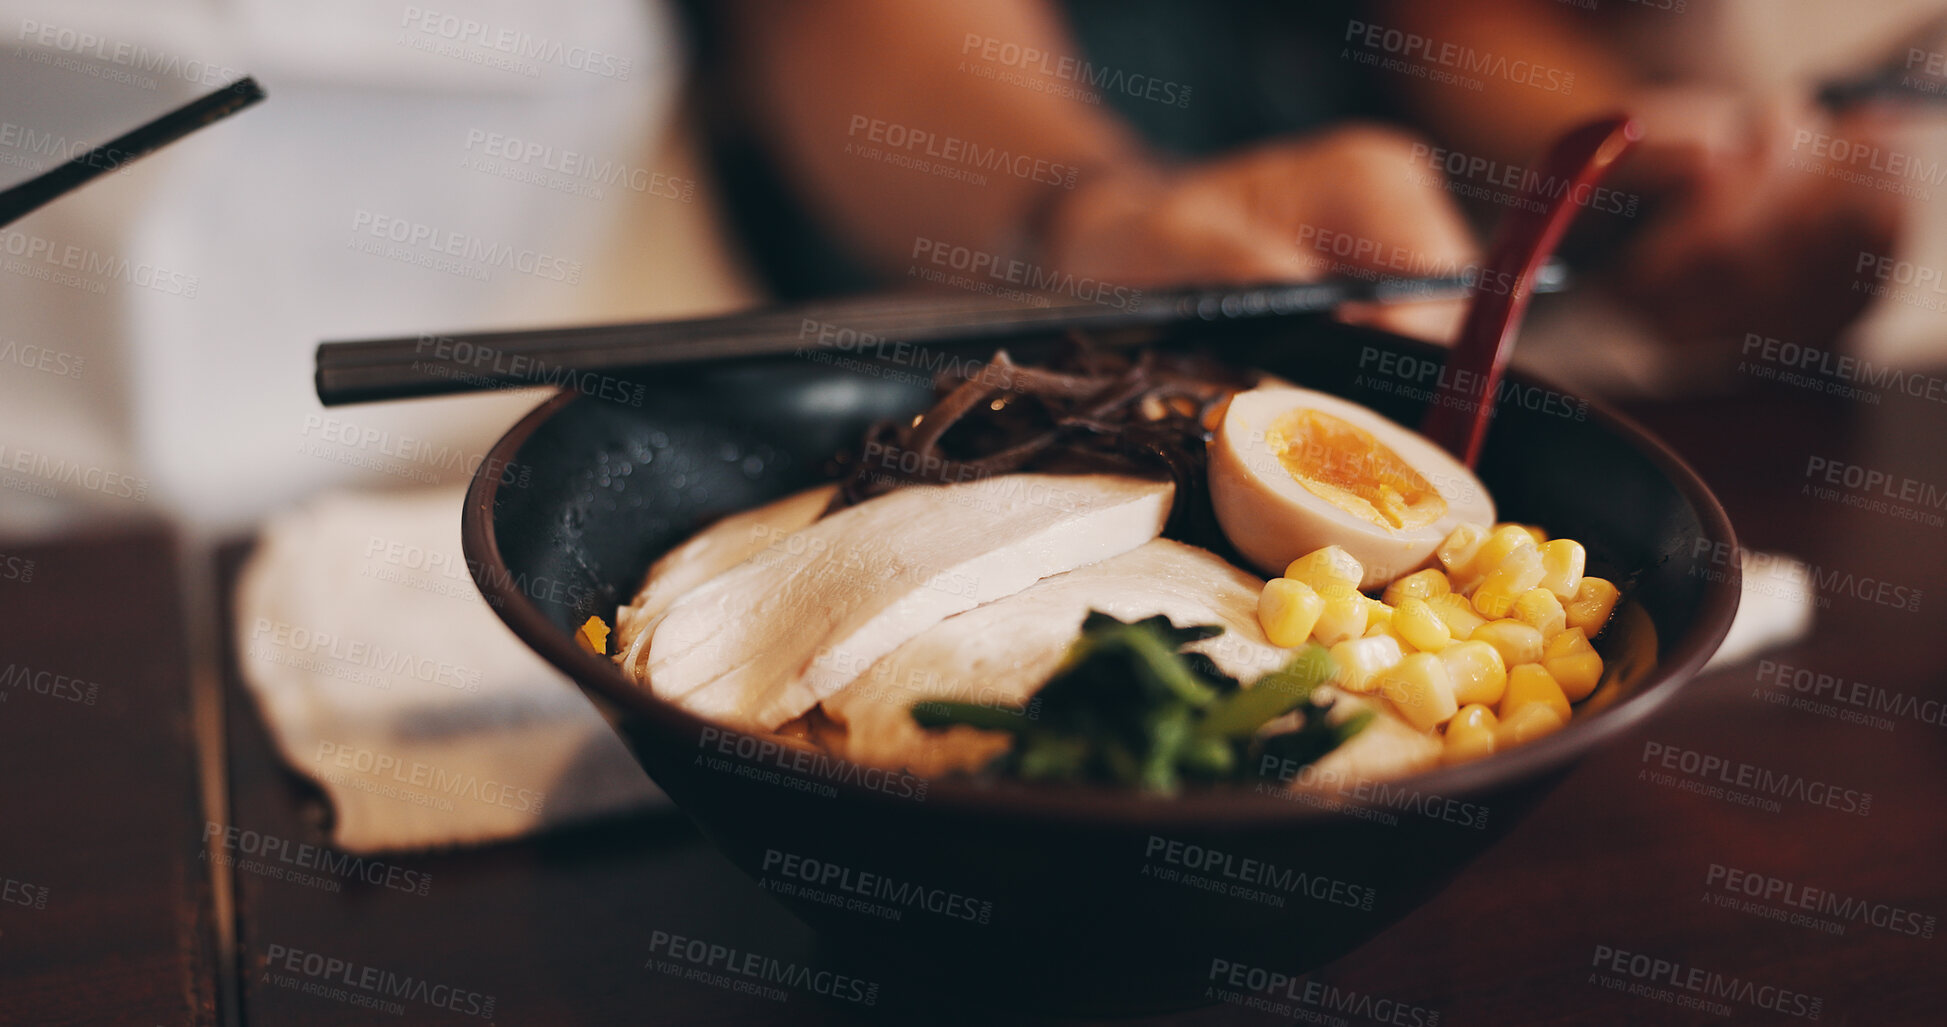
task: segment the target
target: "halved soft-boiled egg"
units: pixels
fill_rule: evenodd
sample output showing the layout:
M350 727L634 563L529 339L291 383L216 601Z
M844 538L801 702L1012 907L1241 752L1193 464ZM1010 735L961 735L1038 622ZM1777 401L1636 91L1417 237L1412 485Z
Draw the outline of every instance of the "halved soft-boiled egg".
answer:
M1360 404L1307 389L1277 383L1238 393L1229 402L1209 447L1209 481L1214 510L1227 537L1240 553L1267 576L1279 576L1292 560L1325 546L1338 544L1364 566L1361 589L1375 588L1423 565L1458 523L1495 524L1495 508L1486 489L1469 469L1429 440Z

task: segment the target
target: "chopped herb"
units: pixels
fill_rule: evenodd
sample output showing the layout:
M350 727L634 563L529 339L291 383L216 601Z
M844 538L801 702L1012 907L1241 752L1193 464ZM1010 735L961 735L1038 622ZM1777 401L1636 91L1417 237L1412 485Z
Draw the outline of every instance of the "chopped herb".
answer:
M1092 610L1058 670L1039 691L1040 717L1030 720L1021 708L926 700L911 707L914 720L927 729L963 726L1011 733L1014 742L990 769L1021 779L1108 782L1160 793L1174 793L1184 781L1216 782L1246 779L1259 758L1267 754L1308 764L1359 732L1371 718L1367 712L1335 725L1326 721L1331 702L1314 696L1317 686L1329 679L1332 664L1324 647L1309 644L1287 666L1265 675L1248 688L1224 673L1205 654L1181 651L1186 645L1222 634L1223 628L1212 625L1178 627L1160 615L1131 623ZM1269 722L1292 712L1301 712L1301 726L1295 731L1264 736L1257 733Z

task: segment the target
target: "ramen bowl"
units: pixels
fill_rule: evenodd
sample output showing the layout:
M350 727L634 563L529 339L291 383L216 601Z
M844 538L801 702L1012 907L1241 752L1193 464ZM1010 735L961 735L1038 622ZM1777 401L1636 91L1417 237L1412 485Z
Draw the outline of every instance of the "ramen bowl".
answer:
M656 557L714 519L822 480L834 453L856 446L870 422L926 408L928 352L912 363L822 362L818 353L772 362L701 365L646 378L640 406L565 393L543 403L502 437L471 484L463 516L464 550L482 593L520 638L579 685L651 776L722 851L847 957L974 999L1072 1011L1122 1012L1192 1005L1242 968L1247 980L1301 974L1349 951L1422 904L1510 828L1588 752L1654 714L1695 674L1724 638L1738 603L1734 533L1721 506L1684 462L1645 431L1600 405L1521 374L1509 376L1478 469L1505 519L1537 524L1587 546L1590 571L1622 584L1626 603L1599 643L1609 669L1600 688L1563 731L1488 758L1377 784L1318 779L1295 767L1260 766L1256 781L1165 798L1103 788L917 778L722 728L656 698L573 638L589 615L611 619ZM1383 333L1318 321L1281 321L1157 332L1144 345L1205 347L1230 361L1361 402L1404 424L1417 424L1444 360L1440 349Z

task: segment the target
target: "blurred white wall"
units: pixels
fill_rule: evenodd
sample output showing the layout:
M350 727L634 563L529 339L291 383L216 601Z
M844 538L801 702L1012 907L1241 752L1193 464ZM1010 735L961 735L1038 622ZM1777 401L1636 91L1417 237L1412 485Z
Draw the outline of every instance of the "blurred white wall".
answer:
M312 393L312 351L319 340L714 312L750 301L744 279L721 245L710 191L678 119L684 49L671 12L645 0L589 0L545 5L499 0L144 0L0 0L0 181L8 184L175 105L242 71L261 81L270 99L0 231L0 528L49 528L88 514L169 513L201 534L235 530L328 484L398 487L462 480L503 429L544 395L537 391L323 410Z

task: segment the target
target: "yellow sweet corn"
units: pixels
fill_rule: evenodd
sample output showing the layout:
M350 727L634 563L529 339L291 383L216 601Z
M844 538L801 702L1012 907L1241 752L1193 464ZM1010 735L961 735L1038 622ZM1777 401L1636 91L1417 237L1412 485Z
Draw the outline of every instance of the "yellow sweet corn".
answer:
M1468 599L1457 593L1450 593L1426 599L1427 605L1447 626L1452 636L1457 639L1465 639L1486 622L1474 609Z
M1518 549L1538 549L1532 536L1519 524L1502 524L1496 526L1484 540L1471 563L1460 574L1450 572L1450 578L1458 591L1471 591L1473 587Z
M1460 703L1494 705L1499 703L1504 693L1507 681L1507 671L1499 651L1485 641L1463 641L1452 644L1440 652L1439 657L1447 669L1456 701Z
M1452 632L1423 598L1407 598L1395 608L1391 625L1395 632L1417 650L1436 653L1448 647L1453 641Z
M1397 641L1389 636L1381 635L1342 641L1330 647L1329 652L1333 665L1332 683L1349 691L1367 693L1373 692L1375 676L1399 663L1405 656Z
M1468 639L1486 642L1497 650L1510 671L1517 665L1539 661L1543 652L1544 640L1539 630L1518 620L1501 619L1486 622L1469 634Z
M1312 629L1313 636L1321 643L1330 646L1347 639L1359 637L1365 631L1369 615L1369 599L1350 586L1339 584L1333 587L1318 590L1323 600L1323 608Z
M1429 653L1415 653L1406 657L1376 677L1376 690L1386 697L1400 716L1420 731L1429 731L1450 719L1458 710L1446 669L1437 656Z
M1513 719L1524 706L1539 703L1554 711L1565 724L1572 714L1570 704L1561 687L1542 665L1535 663L1517 665L1510 669L1506 691L1498 705L1499 716L1504 720Z
M1409 598L1426 599L1451 592L1451 585L1445 574L1437 568L1427 568L1394 580L1388 585L1382 595L1383 601L1396 607Z
M1325 601L1310 585L1286 578L1276 578L1266 583L1259 600L1258 617L1267 637L1273 645L1288 648L1300 646L1308 639L1325 607Z
M1463 762L1491 755L1495 750L1495 728L1498 724L1498 719L1491 709L1481 703L1464 704L1446 726L1442 760L1450 764Z
M1335 666L1333 683L1351 692L1382 695L1405 721L1442 740L1443 762L1456 763L1487 756L1563 728L1573 716L1573 707L1598 687L1604 664L1589 640L1610 617L1620 596L1613 583L1585 574L1586 548L1571 539L1551 539L1540 527L1507 522L1488 527L1462 523L1436 548L1437 565L1391 580L1378 600L1356 590L1367 569L1340 547L1328 545L1291 563L1284 578L1268 583L1260 599L1260 618L1273 641L1284 646L1300 627L1329 648Z
M1600 682L1604 667L1600 654L1596 652L1581 628L1568 628L1548 640L1545 646L1542 664L1555 679L1570 702L1580 702L1591 694Z
M596 655L607 655L607 641L611 630L606 622L597 616L590 616L578 630L574 637L580 647Z
M1540 586L1546 588L1564 602L1574 597L1583 577L1586 563L1586 550L1581 544L1569 539L1557 539L1543 543L1539 548L1544 571Z
M1511 611L1511 616L1538 629L1546 640L1565 630L1566 623L1564 608L1553 592L1544 587L1535 587L1521 594L1514 602Z
M1511 716L1503 716L1494 729L1495 742L1497 751L1524 744L1561 729L1566 723L1554 710L1545 704L1532 703L1522 707Z
M1612 613L1619 597L1619 591L1612 583L1600 577L1583 576L1572 599L1565 604L1567 626L1581 628L1590 639L1599 635Z
M1332 545L1314 551L1293 561L1286 569L1284 577L1304 583L1322 593L1336 583L1356 588L1365 574L1361 562L1340 546Z
M1477 612L1488 619L1498 619L1507 617L1515 601L1520 595L1537 586L1542 576L1542 564L1538 549L1531 544L1515 548L1495 566L1488 568L1471 598Z
M1436 549L1435 554L1449 579L1454 579L1471 565L1487 535L1486 530L1477 524L1463 523L1456 527Z

